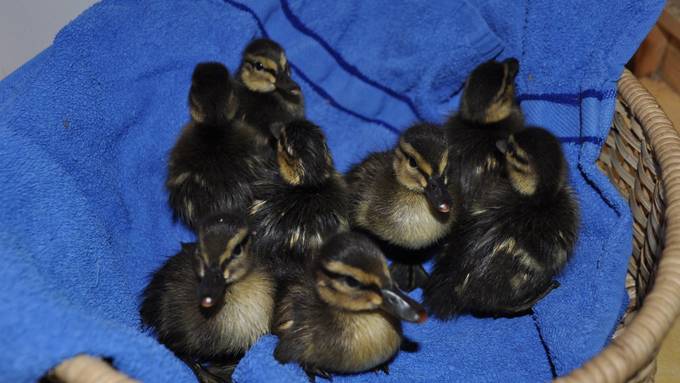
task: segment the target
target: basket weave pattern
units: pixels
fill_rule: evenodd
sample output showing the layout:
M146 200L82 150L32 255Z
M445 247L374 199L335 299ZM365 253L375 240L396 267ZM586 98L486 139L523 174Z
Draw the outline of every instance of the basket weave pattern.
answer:
M626 70L619 82L618 100L611 130L602 151L598 163L628 201L634 219L633 236L633 253L629 264L626 285L630 298L629 307L610 345L598 355L568 376L558 379L559 382L653 382L656 368L655 357L663 340L680 310L680 137L653 97L644 89L631 73Z
M654 99L639 83L627 69L619 82L619 92L613 124L599 159L598 164L629 202L634 221L633 236L633 253L629 264L626 285L630 298L630 305L610 345L583 366L556 382L653 382L655 370L655 357L662 341L680 311L680 137ZM63 382L72 383L110 382L123 383L136 382L116 371L101 359L81 355L65 361L53 370L53 374Z

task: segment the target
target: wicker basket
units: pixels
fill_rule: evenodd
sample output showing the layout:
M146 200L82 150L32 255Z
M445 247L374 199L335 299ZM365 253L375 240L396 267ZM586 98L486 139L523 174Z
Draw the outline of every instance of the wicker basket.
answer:
M558 382L653 382L656 369L655 358L663 339L669 330L680 310L680 137L653 97L645 90L630 72L625 71L619 82L618 100L611 130L599 159L599 165L628 200L634 218L633 239L633 253L628 267L627 286L630 298L630 304L623 321L609 346L586 364Z
M680 137L654 99L639 83L631 73L626 70L619 82L618 100L612 127L599 159L599 165L628 200L634 217L633 253L629 265L626 285L630 298L630 305L610 345L590 361L567 376L557 379L558 382L653 382L656 369L655 358L662 341L680 310ZM120 383L135 382L112 368L100 359L82 355L66 361L53 370L52 374L62 381L70 383L113 382Z

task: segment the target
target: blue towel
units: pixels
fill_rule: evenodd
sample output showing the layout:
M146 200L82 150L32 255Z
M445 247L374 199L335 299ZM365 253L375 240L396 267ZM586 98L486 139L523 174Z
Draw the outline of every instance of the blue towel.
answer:
M619 0L554 2L549 0L528 0L520 4L500 0L412 2L396 5L392 2L243 1L231 0L174 1L152 0L141 2L101 1L62 30L49 48L0 83L0 293L0 381L30 382L63 359L83 352L112 358L115 367L145 382L192 381L192 373L150 335L139 331L138 296L152 271L179 249L179 242L194 239L190 232L172 219L163 185L168 153L188 116L186 98L193 66L199 61L218 60L235 70L243 47L254 36L269 35L285 46L307 100L309 117L325 129L338 168L344 171L368 152L392 147L399 131L420 118L439 121L456 106L462 82L472 67L493 57L519 56L522 68L518 79L523 107L530 122L544 125L562 138L583 210L581 237L574 259L561 278L562 286L539 304L534 315L511 319L477 319L466 315L455 322L405 326L407 336L421 346L419 352L399 354L388 377L370 373L341 379L350 381L403 380L412 375L414 381L544 381L578 366L605 346L626 301L623 286L631 235L630 212L615 190L593 164L612 118L616 81L625 63L661 11L662 0ZM267 336L255 345L235 371L237 381L304 381L303 372L295 365L281 366L271 358L276 337Z

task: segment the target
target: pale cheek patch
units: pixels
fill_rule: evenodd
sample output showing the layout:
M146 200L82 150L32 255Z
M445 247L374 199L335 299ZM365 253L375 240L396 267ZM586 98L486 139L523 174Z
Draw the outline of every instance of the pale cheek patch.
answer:
M492 104L486 111L485 116L484 123L494 123L504 119L508 117L512 110L512 106L510 102L505 100L501 100Z
M405 156L397 151L397 155L394 162L393 166L397 179L402 185L410 190L420 191L427 186L427 181L421 176L417 170L411 169Z
M283 179L288 183L292 185L300 185L304 170L299 166L289 164L289 161L283 153L280 150L277 155L277 159L279 164L280 172Z
M383 301L382 297L381 297L376 294L371 294L369 301L372 305L376 307L381 305Z
M524 195L533 195L536 191L538 182L536 178L529 174L519 172L513 169L509 169L509 174L513 187L516 191Z
M269 92L275 90L275 79L268 73L253 72L251 71L245 70L242 75L241 78L243 82L250 90L258 92Z

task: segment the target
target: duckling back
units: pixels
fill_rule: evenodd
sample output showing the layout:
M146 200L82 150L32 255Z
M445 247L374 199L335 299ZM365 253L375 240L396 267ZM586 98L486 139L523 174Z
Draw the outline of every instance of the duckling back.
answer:
M293 269L300 268L311 259L327 238L337 233L348 229L347 204L347 190L343 179L335 170L322 132L317 126L306 120L296 120L278 127L277 135L277 153L278 175L271 180L257 183L255 187L256 199L249 210L254 223L256 252L267 261L280 277Z
M576 240L578 227L578 206L573 192L568 184L566 164L557 140L547 132L528 129L511 136L533 136L532 148L519 149L511 148L503 157L504 176L495 180L475 201L461 218L460 225L450 235L446 254L437 260L429 282L424 292L425 303L435 316L446 319L463 312L470 312L489 315L516 315L527 311L539 300L559 284L552 280L563 268L570 257ZM523 166L526 173L517 179L510 174ZM529 180L535 176L536 185L531 193L527 193Z
M503 62L489 61L478 66L468 77L463 93L459 112L449 118L445 125L450 147L450 162L449 175L453 180L457 180L464 205L468 206L475 196L481 193L490 179L499 176L502 171L501 158L495 147L496 141L507 138L511 133L523 128L523 115L516 99L514 81L520 66L515 59L509 59Z
M189 98L192 120L184 129L170 155L166 185L169 195L169 203L176 215L189 226L196 229L201 219L215 212L237 210L246 211L253 198L251 185L254 181L272 176L273 172L272 159L260 153L257 144L252 134L252 127L233 120L235 109L233 104L237 103L230 86L229 76L225 67L220 64L210 63L197 65Z

